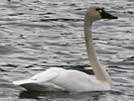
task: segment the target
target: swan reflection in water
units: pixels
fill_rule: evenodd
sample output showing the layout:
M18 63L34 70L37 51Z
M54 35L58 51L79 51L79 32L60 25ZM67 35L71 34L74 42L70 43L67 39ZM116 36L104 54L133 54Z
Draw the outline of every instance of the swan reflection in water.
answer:
M80 99L78 100L82 99L86 99L85 98L90 100L91 101L100 101L98 100L102 97L101 96L105 95L105 92L90 92L86 93L88 92L82 93L76 93L62 92L64 91L60 92L62 91L56 92L58 91L54 92L50 91L52 92L42 92L28 91L22 91L19 96L19 98L24 99L22 98L33 99L49 99L53 100L54 98L54 100L59 99L65 99L63 100L68 99L75 100Z

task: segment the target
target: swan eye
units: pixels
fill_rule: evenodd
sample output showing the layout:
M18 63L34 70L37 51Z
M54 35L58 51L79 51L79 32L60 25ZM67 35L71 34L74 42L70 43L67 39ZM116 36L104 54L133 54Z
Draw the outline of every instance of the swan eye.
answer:
M100 13L104 12L102 10L98 10L99 14Z
M97 8L96 11L99 11L97 12L102 13L104 10L104 8Z

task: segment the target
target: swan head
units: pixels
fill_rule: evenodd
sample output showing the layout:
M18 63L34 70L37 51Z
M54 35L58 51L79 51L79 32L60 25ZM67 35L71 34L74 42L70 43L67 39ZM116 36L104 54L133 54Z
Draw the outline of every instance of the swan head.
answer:
M93 6L89 8L88 8L86 16L93 22L94 21L102 19L117 19L117 17L111 14L106 11L105 11L104 7L101 7Z

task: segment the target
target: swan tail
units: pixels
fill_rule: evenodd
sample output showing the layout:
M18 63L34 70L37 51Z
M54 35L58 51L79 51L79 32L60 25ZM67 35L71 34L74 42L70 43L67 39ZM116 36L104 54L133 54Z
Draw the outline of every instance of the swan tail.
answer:
M23 80L13 81L13 84L19 86L26 84L33 83L35 83L35 81L29 79L25 79Z
M61 90L64 91L64 88L61 87L57 85L50 83L47 84L47 83L43 85L35 81L29 79L25 79L25 80L14 81L13 84L19 86L23 87L25 90L32 91L37 91L41 92L44 91L42 92L47 91L57 91Z
M45 87L44 86L37 83L36 81L28 79L26 79L24 80L13 81L14 86L15 85L20 86L26 89L27 90L31 90L34 91L32 90L37 91L41 91L45 89L41 89Z

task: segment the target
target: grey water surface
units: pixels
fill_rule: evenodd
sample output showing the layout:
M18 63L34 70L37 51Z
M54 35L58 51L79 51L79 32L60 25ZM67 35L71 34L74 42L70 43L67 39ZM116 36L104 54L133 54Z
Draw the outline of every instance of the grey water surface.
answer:
M11 0L11 2L4 0L0 0L0 78L0 101L134 101L134 1L132 0ZM27 92L23 89L12 84L12 81L27 78L48 68L52 67L71 68L76 69L90 66L88 62L87 55L84 43L83 24L83 20L85 12L87 7L93 5L99 5L104 7L110 12L119 17L119 19L115 20L102 20L95 23L93 27L93 37L94 45L96 49L98 58L103 65L108 71L113 81L113 87L111 91L103 92L72 93L64 92Z

